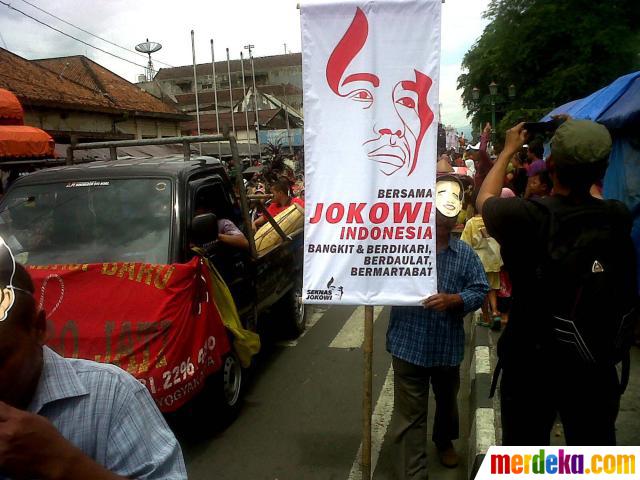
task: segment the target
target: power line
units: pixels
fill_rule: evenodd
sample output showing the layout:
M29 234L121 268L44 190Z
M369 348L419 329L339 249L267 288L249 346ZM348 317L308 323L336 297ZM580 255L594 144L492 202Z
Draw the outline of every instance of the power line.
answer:
M0 0L0 4L7 6L8 8L17 12L46 27L81 43L97 50L111 56L134 65L144 69L148 66L138 64L132 61L98 47L82 40L52 26L22 11L14 7L10 4L2 0Z
M40 11L68 25L89 35L99 39L114 46L131 53L146 59L146 56L134 50L124 47L113 42L109 40L99 36L80 27L59 17L52 13L47 11L36 5L26 0L22 0L23 2ZM173 66L159 60L155 60L156 63L159 63L171 68L175 68Z

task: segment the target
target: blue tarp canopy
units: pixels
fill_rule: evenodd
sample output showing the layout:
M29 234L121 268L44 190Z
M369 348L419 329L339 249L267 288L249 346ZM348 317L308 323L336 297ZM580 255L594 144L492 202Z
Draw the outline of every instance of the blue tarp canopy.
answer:
M634 219L634 227L632 233L638 255L638 269L640 281L640 72L634 72L619 78L609 85L582 99L572 101L557 108L541 120L550 120L552 115L567 113L573 118L594 120L608 127L613 139L613 144L605 177L603 194L605 198L616 199L625 203L631 211Z
M623 129L633 123L640 122L640 72L634 72L619 78L609 85L582 99L571 101L555 109L544 117L542 121L550 120L552 115L564 113L574 118L589 119L601 123L611 130Z

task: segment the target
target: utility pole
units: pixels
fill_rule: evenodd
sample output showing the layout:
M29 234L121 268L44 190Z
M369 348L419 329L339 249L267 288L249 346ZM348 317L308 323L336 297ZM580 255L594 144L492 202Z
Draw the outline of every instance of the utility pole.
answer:
M282 104L285 112L285 116L287 131L288 140L289 148L289 152L292 156L293 154L293 150L292 143L290 126L288 113L287 104L285 100L285 86L283 83L282 87L283 93L283 99Z
M211 45L212 65L213 86L214 92L214 105L216 121L216 131L219 136L220 133L220 125L218 107L217 88L216 73L215 66L214 43L212 38L210 41ZM218 159L221 160L221 142L216 142L218 146L218 151L219 155Z
M253 61L252 49L256 47L252 44L250 44L243 47L248 50L249 54L252 72L253 88L254 107L255 113L255 119L256 137L259 153L258 151L260 160L262 160L261 149L260 133L259 120L258 110L256 82L255 76L254 59Z
M247 95L244 74L244 60L243 53L241 50L240 54L241 70L242 79L243 95L243 99L241 104L245 114L246 132L246 137L248 145L249 158L251 159L251 144L249 136L250 129L249 126L248 114L246 98Z
M226 48L227 68L228 72L229 86L230 99L231 111L231 116L232 130L235 137L236 135L234 116L234 110L233 97L231 77L230 62L229 52L229 48Z
M193 66L194 88L196 107L197 131L199 137L201 135L200 118L199 108L198 89L197 83L196 64L195 46L194 39L194 30L191 30L191 38L192 50ZM198 143L200 156L202 154L202 145Z

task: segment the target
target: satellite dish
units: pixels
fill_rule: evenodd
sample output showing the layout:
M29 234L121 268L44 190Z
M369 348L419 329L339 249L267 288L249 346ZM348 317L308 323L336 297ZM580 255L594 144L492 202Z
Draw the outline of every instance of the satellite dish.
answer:
M158 51L162 48L161 44L157 42L150 42L147 38L147 41L139 44L134 47L139 52L144 53L149 55Z
M147 54L149 58L147 67L145 70L145 76L148 81L152 81L155 73L152 62L151 58L151 54L159 51L162 47L161 43L155 42L150 42L147 37L146 41L135 46L136 51L142 53Z

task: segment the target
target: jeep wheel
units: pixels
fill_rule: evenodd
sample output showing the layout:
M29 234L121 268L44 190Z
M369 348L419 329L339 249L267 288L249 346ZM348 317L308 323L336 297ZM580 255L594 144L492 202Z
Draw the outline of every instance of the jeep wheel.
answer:
M292 313L293 317L291 323L293 324L291 329L293 334L297 337L301 335L305 331L306 327L306 310L305 305L302 301L302 297L301 293L298 289L294 289L291 293L293 305L293 311Z
M304 331L306 327L306 310L305 305L302 301L301 289L294 285L277 303L274 310L275 316L277 321L281 327L283 335L288 339L294 339L299 337Z
M224 399L227 406L231 408L235 407L239 401L242 389L242 368L235 353L231 353L225 358L222 369Z
M216 403L222 411L222 415L226 421L232 421L238 414L241 404L244 384L243 369L235 352L231 351L223 358L223 363L221 369L216 375L216 384L215 389Z

